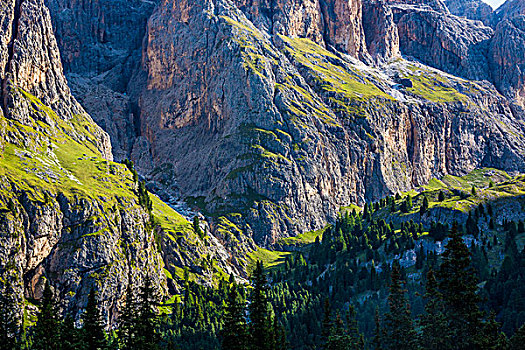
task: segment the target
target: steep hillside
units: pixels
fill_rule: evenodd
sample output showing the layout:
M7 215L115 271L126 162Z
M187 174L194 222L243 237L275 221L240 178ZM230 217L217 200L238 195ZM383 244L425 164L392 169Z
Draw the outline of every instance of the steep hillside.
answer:
M146 275L150 276L163 296L178 291L185 266L194 280L212 286L218 278L232 271L232 265L242 267L242 262L232 263L230 255L217 239L210 235L198 236L190 222L156 197L145 192L128 167L111 161L111 148L107 134L98 127L71 95L64 76L48 11L40 0L21 1L2 2L0 17L8 30L1 32L2 43L9 54L3 57L0 124L0 278L4 283L9 280L15 288L21 311L32 313L32 303L41 298L44 282L48 279L60 297L62 311L67 310L77 317L85 306L90 289L96 287L102 302L105 323L114 324L128 285L139 286Z

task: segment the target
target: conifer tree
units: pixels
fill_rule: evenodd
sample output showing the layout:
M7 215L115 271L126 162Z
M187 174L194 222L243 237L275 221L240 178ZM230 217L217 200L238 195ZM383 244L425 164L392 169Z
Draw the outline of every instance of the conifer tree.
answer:
M155 308L158 302L156 294L151 277L147 275L144 280L144 284L141 286L138 301L138 312L136 324L136 332L137 340L135 344L135 350L152 350L158 348L159 339L159 335L157 331L158 325L158 317Z
M374 334L373 341L372 339L373 350L383 350L382 344L383 342L383 331L381 325L381 321L379 313L379 309L376 307L375 311L374 320L375 325Z
M8 278L6 282L3 286L0 296L0 349L5 350L17 349L18 347L17 340L19 332L19 326L20 320L17 311L18 309L17 304L17 300L14 294L12 286Z
M385 329L386 335L383 343L386 349L393 350L415 350L417 343L417 335L414 328L411 315L410 307L405 295L406 291L404 287L405 282L401 279L401 267L396 259L392 265L390 293L388 298L389 310L385 317Z
M83 328L84 332L84 339L89 350L102 350L107 348L107 342L103 319L96 299L96 291L92 288L89 293L87 306L83 318L84 324Z
M521 350L525 344L525 324L523 324L516 332L512 337L510 340L510 345L509 350Z
M426 302L425 309L425 314L421 316L419 322L421 329L421 339L420 344L424 349L435 350L447 349L452 348L453 340L450 334L447 320L444 309L444 304L441 295L438 290L438 284L433 270L428 271L426 281L426 291L424 297Z
M253 350L267 350L269 346L269 340L271 333L267 326L268 314L267 286L267 282L264 271L262 261L257 261L256 267L252 276L252 285L253 289L251 295L249 307L250 321L251 319L250 328L252 347Z
M61 350L87 350L89 349L87 344L84 340L84 336L85 334L83 329L79 329L75 327L74 321L71 315L67 315L65 319L62 323L61 333Z
M356 312L354 306L350 303L346 319L347 323L348 332L349 338L349 342L351 345L351 349L360 350L364 349L364 336L359 331L357 322L356 317Z
M425 214L428 211L429 207L429 202L427 197L425 196L424 195L422 206L421 204L420 210L420 214L421 216Z
M332 327L331 313L331 309L330 302L328 298L325 298L323 306L323 310L322 331L322 342L323 346L328 340Z
M286 336L286 332L283 326L280 322L278 322L276 317L274 317L274 322L273 327L275 342L275 350L286 350L288 345L287 343Z
M339 314L337 314L332 326L328 339L325 346L324 345L324 350L350 350L349 338L344 326L343 320L341 318Z
M248 350L249 336L245 316L245 303L238 291L238 286L233 282L230 288L226 305L223 315L222 346L222 350Z
M479 339L478 332L483 329L482 320L483 314L480 310L478 305L481 300L477 292L477 280L474 269L471 265L471 253L461 237L457 231L457 227L455 224L450 234L450 241L446 244L446 249L442 256L442 263L440 267L438 275L439 281L439 289L445 304L446 314L450 327L450 335L454 340L454 346L458 349L470 349L476 347Z
M119 338L122 349L126 350L130 350L135 348L136 341L137 335L137 331L136 324L138 315L137 310L137 305L131 284L131 280L130 278L126 291L126 297L124 306L119 321L119 330L118 328Z
M42 297L40 310L37 317L37 321L35 326L32 341L33 339L33 344L32 348L35 350L41 350L58 349L60 346L60 330L61 328L55 299L48 280L47 279Z

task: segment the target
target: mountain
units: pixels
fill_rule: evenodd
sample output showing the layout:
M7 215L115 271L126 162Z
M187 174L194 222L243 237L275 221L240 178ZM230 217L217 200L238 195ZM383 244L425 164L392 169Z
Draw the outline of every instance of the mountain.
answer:
M518 41L523 40L518 17L491 26L462 17L465 11L439 1L345 1L341 0L267 1L103 1L79 4L75 1L48 0L66 72L75 95L97 122L110 133L117 158L129 157L158 189L161 176L170 185L163 192L179 197L215 217L239 213L257 243L270 244L279 238L320 228L341 206L368 201L425 184L433 177L464 174L478 167L492 166L512 171L523 169L522 141L523 87Z
M59 50L53 32L49 12L41 0L13 1L2 2L0 9L2 54L1 68L0 157L0 275L3 282L11 281L21 311L24 299L28 303L25 313L34 311L33 303L41 298L45 281L50 280L61 301L60 307L78 317L85 306L90 289L96 286L103 303L104 323L114 324L128 285L139 286L148 274L164 295L174 293L181 287L172 276L183 275L183 267L191 267L189 273L204 284L216 284L217 274L225 274L235 269L223 246L212 236L208 240L197 236L191 223L155 196L144 192L129 166L113 162L109 137L90 117L72 95L62 69ZM205 256L216 261L215 266L207 265Z
M127 286L137 289L150 277L168 305L182 295L205 294L203 285L224 290L228 274L246 278L254 260L264 257L276 262L289 252L272 250L313 235L337 220L342 208L374 202L401 193L424 192L439 179L455 179L483 168L495 168L512 183L500 191L511 194L510 206L497 225L514 218L522 193L519 175L525 170L524 75L525 6L522 0L509 1L493 13L477 1L405 0L155 0L4 0L0 5L0 150L0 278L13 283L18 309L34 314L48 280L59 298L61 311L80 319L92 287L97 288L105 324L114 326L123 309ZM448 219L468 220L467 210L445 208L440 211ZM385 217L398 226L408 217L387 213ZM462 198L461 190L444 186L450 193ZM215 331L221 329L214 309ZM201 305L202 297L187 305Z

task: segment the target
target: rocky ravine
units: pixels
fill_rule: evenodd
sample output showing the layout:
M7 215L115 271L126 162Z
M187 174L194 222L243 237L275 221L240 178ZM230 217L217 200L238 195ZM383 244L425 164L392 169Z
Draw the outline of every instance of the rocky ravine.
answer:
M71 94L63 70L48 11L42 0L13 0L0 3L1 86L0 135L0 281L10 280L18 296L21 315L23 310L31 312L33 303L40 298L45 281L49 280L60 297L62 310L71 312L77 318L84 309L90 289L96 285L107 324L115 324L128 284L138 287L148 273L163 294L176 292L183 267L188 266L191 277L203 283L213 284L217 277L231 272L242 273L243 269L235 270L245 263L234 259L215 236L209 235L205 240L197 237L189 222L154 196L151 215L138 203L137 186L125 165L112 162L112 153L108 135L98 127ZM247 239L240 236L237 242ZM244 248L253 243L245 242Z
M158 175L168 168L171 178L164 182L175 187L181 195L214 216L242 213L240 224L248 224L247 232L261 244L271 244L276 238L318 228L343 205L359 203L423 184L432 177L464 173L480 166L492 166L514 171L523 171L523 89L520 46L512 44L523 39L518 12L490 27L478 21L457 17L451 13L482 20L458 8L467 1L448 2L451 12L442 1L308 0L251 1L233 0L133 2L99 0L86 7L72 0L48 0L71 85L96 120L110 132L119 157L130 154L143 172ZM95 56L94 64L81 64L88 47L110 54L111 68ZM458 78L403 59L402 55L460 77ZM82 20L83 16L98 18L95 25ZM133 35L140 39L121 40L124 35ZM115 86L116 77L128 85ZM65 19L76 24L73 29L65 24ZM119 14L131 13L125 20ZM472 83L463 79L480 79Z

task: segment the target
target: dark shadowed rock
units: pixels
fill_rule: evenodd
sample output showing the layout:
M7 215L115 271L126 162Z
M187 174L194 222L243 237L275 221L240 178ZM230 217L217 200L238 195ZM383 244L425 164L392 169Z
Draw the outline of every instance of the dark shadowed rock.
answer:
M457 16L464 17L468 19L482 21L486 25L490 25L492 21L493 10L491 6L481 0L445 0L445 4L451 13Z
M455 16L445 15L432 11L409 10L402 14L398 23L401 52L420 60L424 63L459 76L471 79L487 79L489 75L487 58L486 56L490 40L494 31L480 22L461 19Z
M525 16L522 15L501 21L497 26L495 32L490 48L490 60L492 76L497 87L505 94L513 99L524 108L525 106L525 52L523 49L525 46Z

